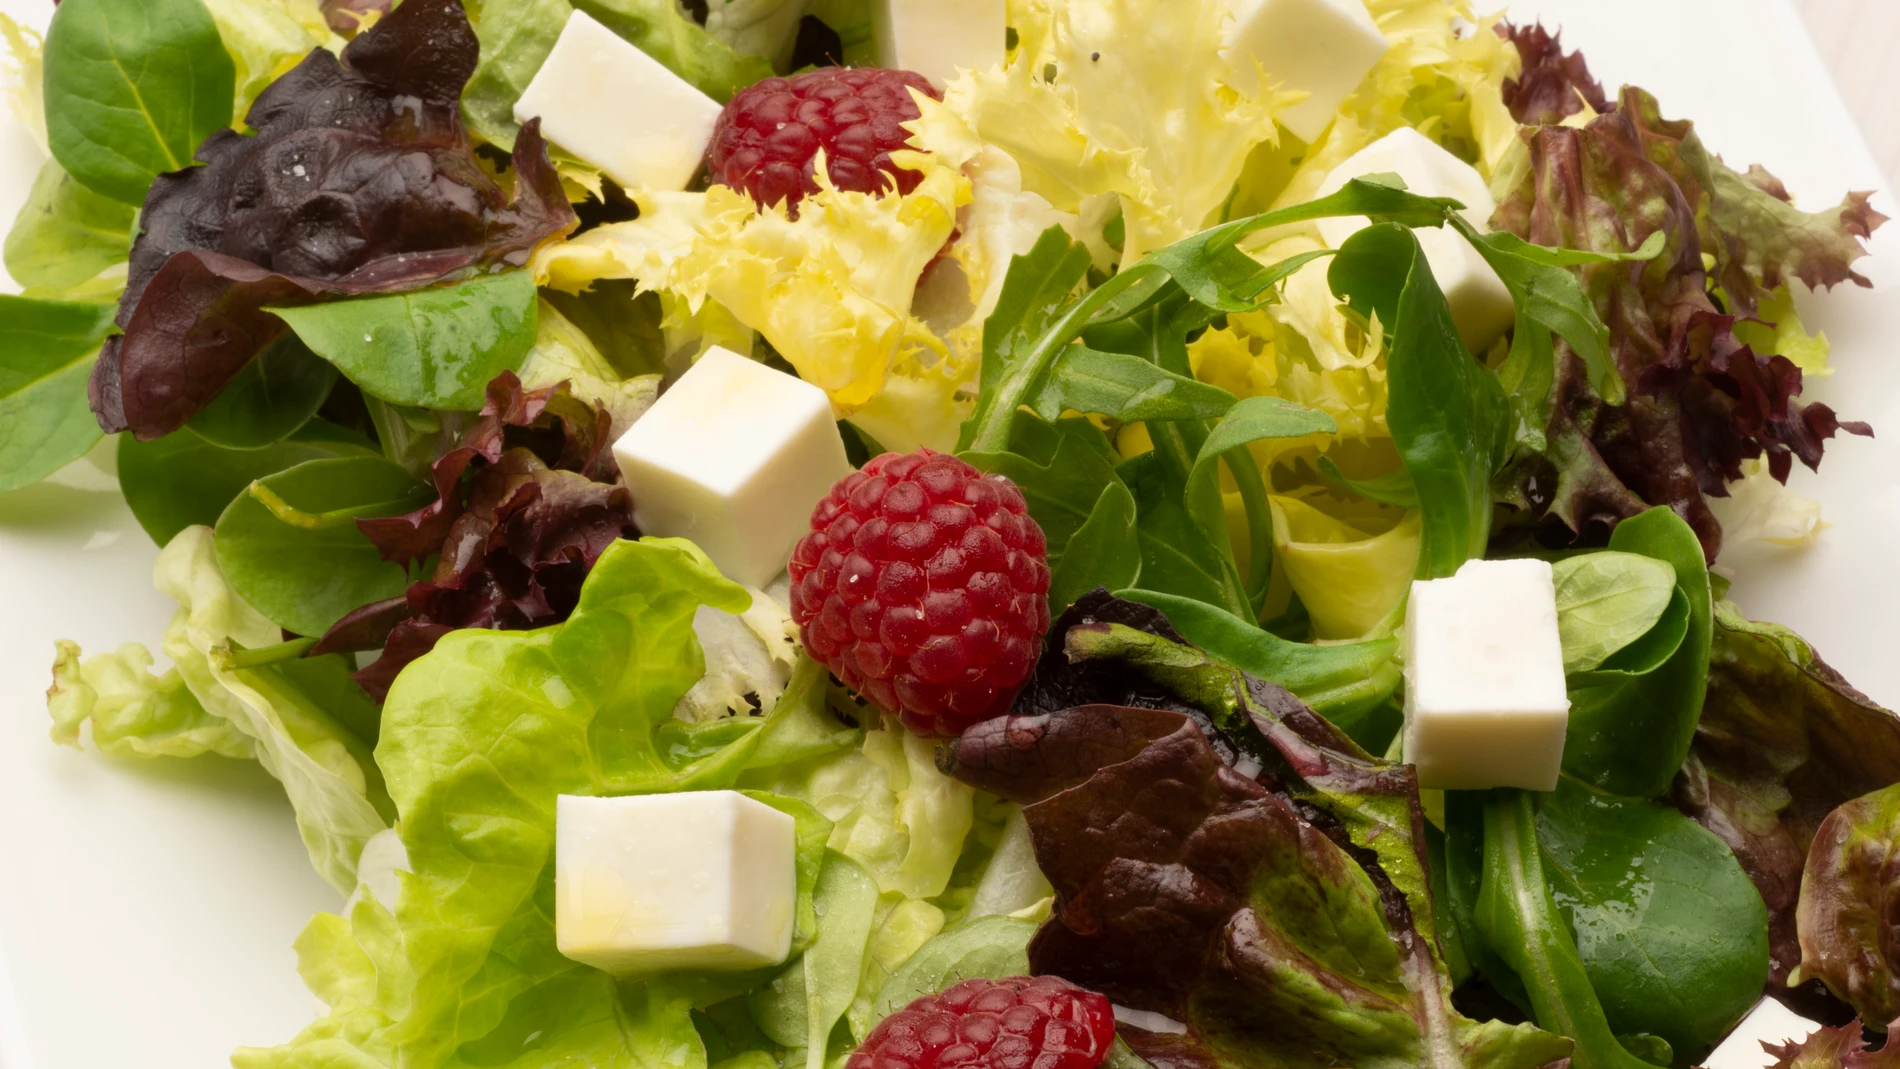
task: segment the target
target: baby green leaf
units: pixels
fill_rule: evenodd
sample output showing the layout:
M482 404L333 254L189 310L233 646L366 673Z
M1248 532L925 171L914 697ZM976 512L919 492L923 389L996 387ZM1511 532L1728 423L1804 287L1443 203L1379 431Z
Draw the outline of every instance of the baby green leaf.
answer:
M294 333L286 333L241 370L216 397L190 419L187 428L211 443L233 449L258 449L281 440L308 422L327 398L338 376L335 366L316 356Z
M1238 400L1225 390L1166 370L1135 355L1097 351L1078 344L1069 346L1058 356L1049 379L1030 403L1035 413L1052 422L1065 411L1101 414L1124 422L1218 418Z
M1323 476L1337 485L1377 502L1402 508L1419 508L1418 491L1408 471L1402 467L1392 472L1369 479L1357 480L1346 477L1331 457L1322 455L1318 458L1317 467Z
M1318 433L1334 433L1339 428L1332 416L1278 397L1260 396L1245 399L1232 406L1205 439L1188 474L1186 494L1190 503L1207 496L1219 501L1217 476L1219 461L1252 442L1267 439L1296 438ZM1195 514L1208 540L1220 546L1228 538L1223 510L1217 527L1213 517L1196 510ZM1255 553L1270 552L1270 538L1263 537L1254 547Z
M472 411L480 408L487 383L504 370L516 370L534 342L537 320L536 290L530 273L512 270L451 286L267 310L285 320L310 349L330 362L366 392L391 403L439 409Z
M932 938L890 976L877 994L870 1023L874 1024L922 996L936 993L959 982L979 978L999 979L1028 974L1027 944L1039 926L1033 922L995 914L970 921Z
M360 606L400 595L409 583L403 567L386 561L353 521L358 518L398 515L434 500L434 491L417 482L402 467L377 457L344 457L311 461L255 481L226 508L216 525L218 563L237 594L278 625L298 635L321 636L342 616Z
M133 435L121 435L118 448L119 476L125 500L143 529L162 547L187 526L215 524L229 503L254 481L310 460L352 456L375 456L376 450L368 440L339 426L319 419L310 421L292 435L265 448L253 450L228 449L210 443L189 430L181 430L152 442L139 442Z
M1059 561L1053 566L1048 597L1052 615L1060 612L1096 586L1117 589L1133 585L1141 574L1141 552L1136 530L1136 502L1126 486L1115 480L1105 485L1087 518L1067 543Z
M88 404L87 383L100 345L111 325L113 310L110 306L0 295L0 492L34 484L87 452L102 436Z
M1538 796L1536 826L1553 900L1576 935L1578 952L1611 1027L1619 1033L1648 1033L1662 1038L1676 1050L1691 1051L1715 1042L1758 1000L1768 977L1769 951L1766 909L1752 882L1723 841L1674 809L1649 802L1601 794L1565 778L1555 792Z
M1360 314L1381 324L1386 338L1389 394L1388 424L1417 490L1424 519L1418 574L1422 579L1451 576L1464 561L1484 554L1492 519L1491 479L1501 464L1510 426L1506 399L1497 378L1467 352L1415 236L1391 223L1365 227L1346 242L1329 269L1329 285Z
M235 67L202 0L74 0L56 8L44 45L44 86L47 132L52 155L73 177L96 192L133 206L142 203L155 175L193 166L193 153L209 135L230 125L235 91Z
M1676 571L1664 561L1638 554L1606 551L1572 556L1552 564L1559 627L1567 673L1593 669L1649 631L1661 619L1676 590Z
M1060 569L1070 543L1099 507L1105 488L1118 481L1114 468L1117 459L1102 433L1085 419L1074 418L1048 423L1030 415L1018 413L1005 452L961 454L974 467L1010 478L1024 493L1031 515L1043 529L1047 541L1051 569Z
M1668 564L1675 573L1675 587L1683 602L1684 635L1660 662L1620 664L1628 653L1570 679L1571 710L1564 755L1564 771L1594 786L1626 797L1649 798L1667 792L1693 740L1707 684L1712 626L1711 589L1702 548L1691 527L1667 507L1656 507L1620 523L1611 537L1609 549L1642 554ZM1630 647L1630 652L1647 645L1647 639Z
M49 159L43 164L26 201L5 238L4 261L8 273L35 294L63 294L92 280L105 269L128 260L136 208L91 191Z

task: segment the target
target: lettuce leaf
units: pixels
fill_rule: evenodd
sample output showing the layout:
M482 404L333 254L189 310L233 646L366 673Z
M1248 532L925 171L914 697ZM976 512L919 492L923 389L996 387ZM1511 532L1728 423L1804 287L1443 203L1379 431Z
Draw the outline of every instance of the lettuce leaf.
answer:
M1613 109L1582 126L1546 125L1525 130L1529 164L1515 190L1501 201L1494 224L1537 243L1599 252L1624 253L1660 233L1665 250L1641 271L1606 263L1577 268L1612 336L1612 358L1630 394L1627 404L1612 405L1590 386L1568 346L1560 346L1547 402L1546 448L1519 457L1509 478L1519 502L1580 532L1591 524L1612 525L1649 505L1669 505L1692 523L1710 560L1721 550L1721 530L1706 501L1743 477L1743 462L1764 457L1774 478L1785 481L1794 460L1818 467L1826 441L1839 430L1871 435L1866 424L1840 421L1827 405L1800 402L1803 369L1785 355L1757 350L1761 335L1737 336L1736 325L1754 316L1792 278L1812 287L1866 281L1852 266L1865 252L1862 242L1884 219L1856 192L1834 209L1812 213L1796 210L1778 181L1758 168L1738 174L1706 150L1689 122L1663 119L1654 97L1626 87Z
M1900 833L1900 788L1887 787L1846 803L1832 811L1817 830L1807 858L1797 916L1797 926L1802 952L1799 977L1820 980L1864 1019L1890 1021L1900 1017L1900 962L1896 962L1896 925L1887 904L1894 896L1892 860Z
M190 526L173 538L159 555L154 577L157 587L180 605L165 633L162 649L176 666L158 678L150 675L151 653L133 643L81 663L77 646L62 642L49 701L56 740L77 746L81 725L90 720L94 743L108 752L189 757L206 752L256 759L286 787L304 841L319 874L345 893L356 885L356 862L367 839L388 827L389 799L370 751L378 732L374 708L348 678L349 668L340 657L301 659L303 644L280 647L281 629L237 597L219 571L211 529Z
M233 1062L244 1069L329 1063L354 1066L547 1065L569 1056L594 1065L704 1069L708 1058L689 1011L755 987L766 977L678 974L626 985L559 955L554 943L552 858L555 798L561 793L620 794L733 787L744 772L820 757L852 741L826 714L816 671L765 715L690 726L672 717L674 706L704 669L691 624L701 605L741 612L747 597L688 542L653 539L615 544L602 555L567 623L531 632L455 631L398 677L384 709L377 761L388 777L406 860L392 909L372 894L356 896L347 916L319 915L299 939L300 971L332 1010L283 1047L239 1051ZM754 795L795 815L800 831L798 947L810 944L815 928L810 893L818 885L828 821L797 800Z
M1023 804L1039 865L1057 889L1058 911L1029 944L1030 965L1104 992L1122 1006L1168 1018L1186 1028L1173 1035L1123 1024L1121 1035L1142 1057L1161 1067L1413 1063L1434 1058L1471 1066L1537 1066L1566 1055L1569 1042L1529 1026L1467 1020L1449 1005L1450 979L1436 951L1417 789L1408 769L1370 758L1285 690L1216 664L1179 642L1158 613L1098 594L1082 600L1057 628L1055 648L1010 716L979 725L954 743L950 755L957 776Z
M1768 909L1773 989L1793 979L1803 957L1796 924L1804 868L1823 822L1835 808L1900 780L1900 719L1853 688L1805 642L1782 626L1747 622L1731 603L1717 603L1707 694L1690 753L1674 786L1675 804L1726 842L1756 885ZM1826 1018L1836 1004L1812 984L1787 993L1806 1016Z
M158 177L146 197L117 322L125 333L109 340L92 376L91 404L103 428L152 440L184 425L285 328L264 306L303 303L334 297L417 289L485 267L524 263L534 246L574 225L574 217L536 133L517 142L512 201L477 161L459 116L458 97L476 63L477 41L456 0L419 0L406 4L345 47L341 59L319 48L259 96L246 118L255 135L220 130L197 149L200 166Z

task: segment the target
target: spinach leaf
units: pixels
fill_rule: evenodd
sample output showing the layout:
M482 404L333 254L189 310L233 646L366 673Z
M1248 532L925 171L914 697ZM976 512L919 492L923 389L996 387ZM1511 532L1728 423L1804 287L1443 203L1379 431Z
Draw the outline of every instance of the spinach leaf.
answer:
M1055 420L1065 411L1102 414L1124 422L1217 418L1235 404L1237 399L1225 390L1167 370L1134 355L1096 351L1083 345L1070 345L1058 358L1048 381L1032 401L1032 409L1046 420Z
M217 446L184 429L151 442L139 442L133 435L122 435L118 447L119 477L125 500L143 529L161 547L189 525L214 525L227 506L253 481L308 461L349 456L374 456L377 450L367 439L329 422L316 418L285 439L259 450L234 450Z
M335 366L316 356L294 333L286 333L248 364L211 401L188 421L187 428L213 444L234 449L258 449L279 441L307 423L327 399L338 376Z
M1317 467L1323 477L1343 488L1380 503L1408 509L1419 507L1418 491L1408 471L1403 467L1384 475L1362 480L1347 478L1331 458L1323 455L1317 459Z
M1576 555L1552 563L1558 620L1566 674L1592 670L1649 632L1660 621L1676 593L1676 573L1665 561L1633 553L1606 551Z
M532 276L526 271L509 271L450 286L397 294L266 309L286 321L310 349L330 362L366 392L391 403L439 409L471 411L480 408L487 384L504 370L516 370L534 342L537 320L536 291Z
M1133 585L1139 578L1142 560L1139 540L1135 534L1138 508L1131 492L1117 479L1106 484L1084 523L1076 531L1064 549L1060 561L1052 567L1048 599L1052 613L1059 613L1087 592L1100 586L1115 589Z
M1000 979L1029 973L1027 946L1038 927L1034 922L995 915L979 918L935 936L892 973L880 989L873 1004L871 1025L920 997L933 994L964 980L979 978Z
M1390 703L1403 674L1396 660L1399 642L1391 637L1347 644L1321 646L1290 641L1243 621L1208 603L1150 590L1120 590L1115 595L1159 609L1182 636L1208 654L1234 668L1285 687L1372 753L1382 751L1398 727L1397 709Z
M1752 882L1723 841L1671 807L1602 794L1564 778L1555 792L1538 797L1536 828L1552 898L1574 933L1579 954L1611 1027L1620 1034L1647 1033L1662 1038L1676 1050L1690 1052L1715 1042L1759 999L1769 976L1767 912Z
M1541 1027L1576 1041L1570 1060L1575 1069L1644 1069L1649 1065L1633 1055L1617 1040L1565 919L1552 898L1537 833L1532 795L1515 789L1490 792L1448 792L1447 818L1454 828L1447 858L1456 867L1460 838L1482 842L1482 872L1480 886L1470 914L1473 930L1481 936L1486 954L1511 970ZM1455 871L1449 882L1463 882Z
M461 110L469 129L484 141L510 149L520 126L513 117L513 106L551 52L574 8L565 0L484 0L469 12L480 44L478 63L462 93Z
M111 326L113 310L110 306L0 295L0 492L31 485L86 453L102 436L89 406L87 384L100 345Z
M213 133L231 125L236 69L202 0L77 0L57 6L45 40L44 87L47 134L52 155L74 178L97 193L131 205L141 204L155 175L189 168L198 145Z
M34 294L62 294L83 286L111 266L128 261L136 208L93 192L69 175L55 160L45 161L4 242L4 262L8 273Z
M399 515L434 500L434 490L417 482L404 468L378 457L342 457L309 461L255 481L229 504L215 526L218 562L232 588L263 615L295 635L320 636L347 613L359 607L401 595L409 583L403 566L383 560L376 546L356 527L356 518Z
M1329 269L1329 284L1357 313L1380 324L1386 338L1389 398L1387 419L1394 441L1417 490L1424 523L1417 576L1428 579L1451 576L1464 561L1484 555L1492 519L1491 479L1501 465L1510 426L1506 399L1496 376L1470 355L1460 338L1445 299L1429 269L1417 240L1407 229L1391 224L1374 224L1356 233L1339 251Z
M1577 674L1570 679L1571 710L1564 754L1565 772L1610 793L1641 799L1666 793L1689 751L1707 685L1712 628L1711 587L1701 544L1688 524L1667 507L1656 507L1620 523L1610 538L1609 549L1645 555L1669 565L1675 573L1675 591L1683 599L1684 636L1658 665L1639 655L1648 643L1642 641L1596 670Z
M772 75L771 63L762 57L743 54L731 48L686 14L683 6L675 0L578 0L579 8L713 99L724 103L740 90Z

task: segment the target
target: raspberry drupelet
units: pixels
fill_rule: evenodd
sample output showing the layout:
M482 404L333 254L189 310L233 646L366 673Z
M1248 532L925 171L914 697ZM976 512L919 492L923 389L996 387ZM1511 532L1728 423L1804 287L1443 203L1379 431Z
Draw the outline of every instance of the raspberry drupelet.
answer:
M925 996L880 1022L847 1061L845 1069L1094 1069L1105 1060L1115 1036L1114 1012L1108 999L1051 976L966 980L938 994Z
M898 715L908 729L919 735L953 737L972 725L1003 713L1032 671L1050 621L1047 596L1050 578L1044 533L1029 515L1021 491L1001 476L986 476L958 458L924 449L910 454L886 453L838 482L811 515L812 532L797 543L790 564L792 614L807 650L861 696Z
M909 71L868 68L824 68L785 78L767 78L736 94L726 106L715 127L707 159L712 181L748 192L761 207L785 203L792 211L803 197L819 190L814 176L816 156L823 149L831 182L841 190L881 194L894 186L901 193L911 192L922 178L917 172L900 168L890 160L891 152L905 148L910 134L900 125L921 115L909 91L915 89L939 100L941 96L922 76Z

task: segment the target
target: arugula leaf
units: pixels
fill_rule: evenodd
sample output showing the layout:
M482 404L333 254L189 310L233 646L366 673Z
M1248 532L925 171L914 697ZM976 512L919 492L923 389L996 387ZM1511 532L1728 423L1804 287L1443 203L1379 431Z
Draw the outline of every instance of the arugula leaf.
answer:
M1230 465L1238 486L1246 474L1236 463L1249 443L1267 439L1296 438L1312 434L1337 433L1337 423L1330 415L1278 397L1260 396L1241 400L1224 415L1202 443L1187 477L1185 496L1190 503L1208 501L1219 505L1218 465L1224 460ZM1228 546L1224 505L1219 511L1197 509L1193 514L1205 537L1216 546ZM1271 532L1267 524L1252 525L1251 563L1270 560L1272 549Z
M1118 589L1134 585L1140 576L1142 561L1140 541L1136 535L1137 504L1129 489L1118 480L1107 483L1089 514L1065 546L1061 559L1052 569L1048 598L1051 610L1057 614L1090 590L1100 587Z
M339 375L335 366L315 355L296 335L288 333L270 345L236 375L221 392L187 422L187 429L214 444L233 449L259 449L286 438L313 418L328 397Z
M214 445L188 430L180 430L152 442L141 442L131 435L121 436L118 448L119 479L127 505L148 535L161 547L190 525L214 525L231 501L257 480L310 460L376 455L376 448L361 435L316 418L285 439L259 450L234 450Z
M112 324L111 306L0 295L0 492L30 485L84 455L102 436L89 408L87 384L100 345Z
M1046 535L1051 571L1062 572L1071 544L1100 506L1106 491L1121 484L1115 470L1117 458L1098 429L1085 419L1071 418L1049 423L1028 414L1017 414L1005 452L961 454L974 467L1010 478L1023 492L1031 514ZM1054 579L1052 575L1051 608L1057 612ZM1085 556L1078 566L1085 570L1090 566ZM1101 584L1101 580L1084 586L1083 591ZM1116 544L1125 547L1129 544L1126 538Z
M1205 524L1196 518L1182 492L1190 466L1177 459L1184 449L1158 449L1130 458L1116 467L1115 474L1134 496L1137 507L1136 533L1141 557L1140 580L1145 587L1215 605L1233 614L1252 616L1236 574L1224 535L1219 544L1208 541ZM1180 424L1164 424L1160 427L1176 427Z
M1268 680L1286 688L1372 753L1382 751L1398 727L1397 711L1390 703L1403 675L1396 658L1399 645L1396 638L1323 646L1291 641L1243 621L1212 605L1179 596L1145 589L1118 590L1116 596L1157 608L1181 635L1211 656L1254 677Z
M1124 422L1218 418L1238 401L1224 389L1163 369L1135 355L1094 350L1082 345L1069 345L1058 358L1047 381L1031 402L1032 409L1042 418L1053 421L1066 411L1101 414Z
M1451 576L1464 561L1485 554L1492 518L1491 479L1502 464L1509 425L1507 402L1497 378L1467 352L1415 236L1393 224L1374 224L1359 231L1340 249L1329 270L1329 285L1359 314L1377 322L1386 334L1389 397L1387 423L1418 493L1424 523L1417 576L1428 579Z
M371 395L396 404L469 411L480 408L487 384L502 372L516 370L534 342L538 307L532 274L524 271L507 271L451 286L380 296L363 297L292 307L271 307L266 310L286 321L310 349L330 362Z
M1324 477L1339 486L1379 503L1410 509L1419 507L1418 491L1408 471L1402 467L1387 474L1364 480L1356 480L1346 477L1331 457L1323 455L1317 459L1317 468Z
M90 282L111 266L128 261L136 208L92 191L68 174L55 159L45 161L5 240L4 257L7 272L33 294L65 294Z
M1609 549L1645 555L1667 564L1675 571L1675 590L1683 601L1684 637L1657 663L1643 656L1623 668L1615 658L1598 669L1570 678L1571 709L1564 754L1564 771L1600 789L1629 797L1651 799L1668 791L1691 746L1707 688L1712 628L1712 606L1709 576L1695 531L1669 508L1659 506L1620 523L1611 536Z
M1071 241L1060 227L1050 227L1028 253L1013 257L997 305L984 324L984 350L977 401L960 433L957 452L995 453L1006 448L1015 411L1039 388L1051 364L1075 334L1080 318L1073 308L1058 321L1058 315L1087 276L1091 260L1086 248Z
M199 143L231 123L237 72L203 0L79 0L57 7L44 42L44 87L48 142L53 156L75 179L100 194L131 205L140 205L157 174L190 168Z
M280 626L298 635L320 636L353 608L401 595L409 583L403 566L387 561L354 522L358 517L399 515L425 503L435 495L400 466L378 457L346 457L311 461L255 481L226 508L216 525L218 559L228 581L241 598Z
M1760 997L1769 976L1768 920L1761 898L1732 853L1719 839L1674 809L1653 803L1599 793L1565 778L1555 792L1539 796L1535 824L1553 900L1576 937L1578 953L1611 1027L1619 1034L1645 1033L1660 1037L1677 1051L1692 1052L1718 1040Z

